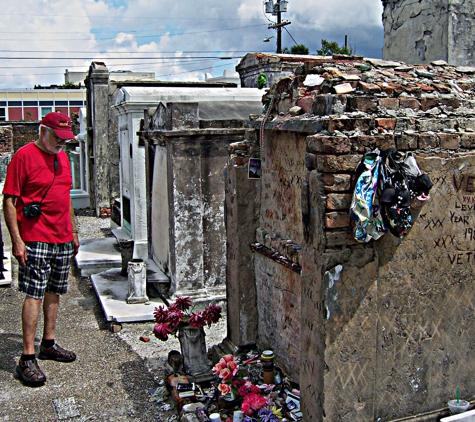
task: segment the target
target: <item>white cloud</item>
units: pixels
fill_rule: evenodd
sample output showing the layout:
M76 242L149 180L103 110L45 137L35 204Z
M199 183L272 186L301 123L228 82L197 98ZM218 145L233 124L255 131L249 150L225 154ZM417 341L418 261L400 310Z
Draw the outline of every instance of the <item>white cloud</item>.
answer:
M71 0L67 2L59 0L23 0L19 2L3 2L2 9L0 88L30 88L36 85L60 84L64 82L64 70L86 71L93 59L104 61L110 68L151 71L165 80L202 80L205 72L220 76L225 68L233 69L247 51L275 51L275 38L269 43L262 43L263 39L276 33L267 27L276 18L264 12L264 3L257 0L204 0L197 2L161 0ZM318 49L322 38L342 43L347 34L351 44L356 44L358 54L380 58L382 45L381 0L361 0L357 3L349 0L316 1L289 0L287 13L282 14L282 19L292 21L282 32L282 45L290 47L296 42L307 45L313 54ZM232 60L211 59L220 56L233 56Z

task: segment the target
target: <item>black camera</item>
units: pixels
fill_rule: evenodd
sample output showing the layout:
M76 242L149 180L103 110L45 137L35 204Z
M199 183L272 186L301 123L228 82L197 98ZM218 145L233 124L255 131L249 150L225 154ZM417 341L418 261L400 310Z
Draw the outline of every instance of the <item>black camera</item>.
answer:
M41 204L39 203L33 203L29 205L24 207L24 217L27 218L32 218L37 217L41 215Z

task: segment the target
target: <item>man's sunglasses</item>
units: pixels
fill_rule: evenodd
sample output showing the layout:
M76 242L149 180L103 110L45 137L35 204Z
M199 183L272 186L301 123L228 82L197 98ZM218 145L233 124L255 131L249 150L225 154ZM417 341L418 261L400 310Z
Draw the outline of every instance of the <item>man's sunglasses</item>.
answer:
M73 141L73 139L64 139L60 138L55 134L54 130L48 127L45 128L56 138L57 143L67 143Z

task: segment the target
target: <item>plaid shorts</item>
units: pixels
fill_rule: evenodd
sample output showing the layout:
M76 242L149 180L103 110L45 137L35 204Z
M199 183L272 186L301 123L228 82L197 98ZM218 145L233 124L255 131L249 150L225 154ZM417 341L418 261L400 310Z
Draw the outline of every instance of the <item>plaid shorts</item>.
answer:
M28 296L37 299L43 299L45 292L48 292L60 295L67 292L69 271L74 250L74 242L54 244L39 242L25 242L27 253L27 257L26 266L19 266L19 291L24 293Z

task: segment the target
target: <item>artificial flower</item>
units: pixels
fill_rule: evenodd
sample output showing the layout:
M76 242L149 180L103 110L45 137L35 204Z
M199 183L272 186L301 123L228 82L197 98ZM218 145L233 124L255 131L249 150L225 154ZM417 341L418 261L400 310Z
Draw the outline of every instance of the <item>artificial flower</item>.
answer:
M225 368L220 371L219 376L222 380L224 383L232 378L232 372L228 369L230 368Z
M192 312L192 300L188 297L177 296L175 302L166 308L162 306L155 308L154 313L154 319L156 323L153 329L153 334L159 339L163 341L168 340L168 335L172 334L176 336L179 326L188 325L194 328L201 328L207 325L210 327L212 323L216 323L221 317L221 307L214 304L209 305L203 312Z
M273 413L271 409L261 408L258 413L259 419L260 417L261 422L278 422L279 420L279 418Z
M160 323L164 323L168 321L168 310L163 307L164 306L160 306L157 308L155 308L154 312L154 316L155 322Z
M165 342L168 338L168 334L172 334L172 330L168 324L165 324L161 323L159 324L155 324L154 328L153 329L153 334L159 339Z
M220 383L218 387L218 388L223 396L231 392L231 386L228 384L226 384Z
M189 322L192 327L199 328L203 327L206 325L206 321L205 321L201 312L195 312L197 313L193 313L189 318Z
M173 327L177 327L183 319L183 313L181 310L177 309L173 309L172 311L169 311L168 316L168 320L171 326Z
M282 419L282 409L280 408L275 407L277 406L272 406L271 411L272 409L272 413L276 416L277 416L278 419Z
M267 402L266 400L262 395L254 393L248 393L244 398L241 409L246 415L252 415L254 411L260 410L263 406L265 406Z
M177 296L175 301L175 305L182 311L184 311L188 310L191 306L192 302L190 298L188 297L183 297Z
M221 313L222 309L221 306L215 305L216 304L211 304L208 308L204 310L203 315L204 320L205 320L208 325L208 328L212 324L218 322L221 317Z

